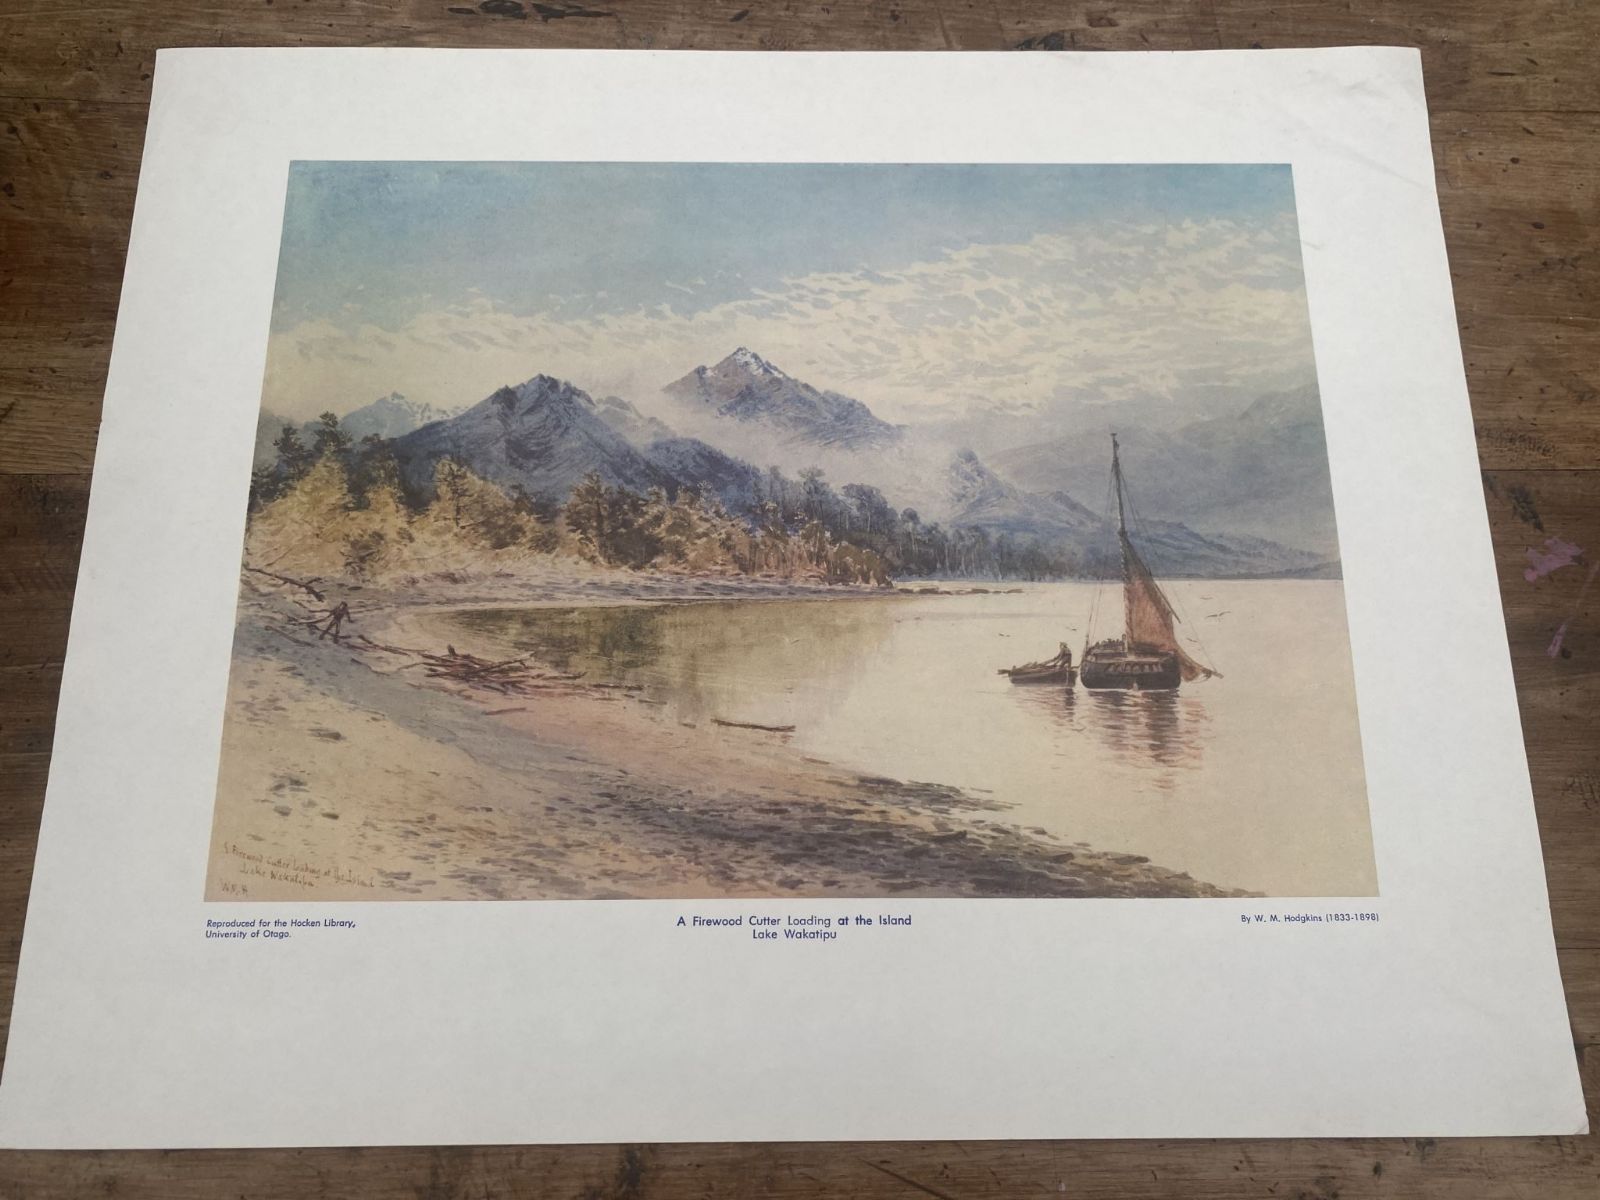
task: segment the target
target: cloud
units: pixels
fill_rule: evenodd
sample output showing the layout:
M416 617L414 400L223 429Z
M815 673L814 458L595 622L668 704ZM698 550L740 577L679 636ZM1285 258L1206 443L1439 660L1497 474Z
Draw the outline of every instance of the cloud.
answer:
M648 401L662 385L744 344L806 381L861 398L891 421L955 415L988 409L1046 414L1063 406L1183 397L1197 390L1266 391L1312 377L1311 343L1294 221L1286 217L1263 222L1205 219L1160 224L1101 221L1014 244L972 244L895 270L815 273L693 313L667 306L621 314L597 314L579 297L537 318L510 312L477 295L420 314L396 329L346 321L310 320L271 335L264 407L297 418L354 408L392 390L441 407L461 406L540 372L563 377L596 394L613 392Z

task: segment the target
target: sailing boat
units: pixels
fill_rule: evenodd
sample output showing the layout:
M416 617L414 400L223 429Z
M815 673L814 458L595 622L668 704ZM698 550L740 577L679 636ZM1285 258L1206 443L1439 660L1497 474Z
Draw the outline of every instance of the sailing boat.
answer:
M1079 675L1087 689L1178 689L1182 681L1192 681L1218 674L1190 657L1175 639L1174 624L1178 619L1171 604L1132 543L1127 529L1124 487L1117 438L1112 433L1112 477L1116 494L1123 580L1125 625L1123 636L1086 645Z

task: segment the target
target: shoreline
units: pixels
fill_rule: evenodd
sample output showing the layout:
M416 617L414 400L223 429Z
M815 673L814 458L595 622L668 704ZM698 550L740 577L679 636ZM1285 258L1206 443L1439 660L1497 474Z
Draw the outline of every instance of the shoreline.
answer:
M1002 897L1185 897L1242 895L1152 864L1142 856L1099 849L1010 824L1000 803L943 785L882 778L800 755L782 731L723 725L682 726L653 720L627 691L556 674L529 662L509 692L486 682L480 667L439 675L431 665L446 643L430 622L447 612L486 607L584 607L726 600L897 597L899 589L636 575L628 579L458 580L407 590L324 586L330 603L348 596L353 621L339 642L307 630L287 587L249 583L241 591L206 893L207 900ZM452 662L483 648L458 628L450 633Z

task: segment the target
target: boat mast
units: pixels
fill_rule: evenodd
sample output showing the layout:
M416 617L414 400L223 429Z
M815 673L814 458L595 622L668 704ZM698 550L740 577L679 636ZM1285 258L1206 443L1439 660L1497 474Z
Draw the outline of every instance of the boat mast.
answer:
M1124 583L1124 602L1126 610L1128 591L1132 579L1129 558L1129 544L1126 525L1123 480L1120 463L1117 435L1113 430L1111 436L1113 451L1112 471L1117 503L1119 524L1118 528ZM1128 648L1129 628L1125 612L1124 647Z
M1126 541L1126 531L1123 492L1123 481L1120 466L1118 442L1116 433L1112 432L1111 437L1113 449L1112 470L1116 493L1119 521L1119 535L1121 540ZM1124 568L1126 577L1126 557L1124 553Z

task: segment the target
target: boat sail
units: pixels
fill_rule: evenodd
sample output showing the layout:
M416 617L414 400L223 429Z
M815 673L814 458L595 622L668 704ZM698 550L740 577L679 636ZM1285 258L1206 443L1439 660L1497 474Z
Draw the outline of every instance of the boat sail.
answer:
M1182 682L1209 677L1218 673L1193 659L1178 642L1174 627L1179 618L1134 545L1127 530L1125 491L1117 439L1112 433L1112 478L1116 495L1124 597L1124 636L1086 645L1079 675L1085 688L1093 689L1177 689Z

